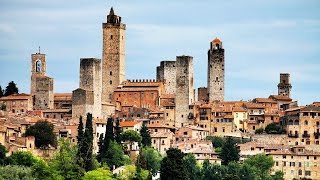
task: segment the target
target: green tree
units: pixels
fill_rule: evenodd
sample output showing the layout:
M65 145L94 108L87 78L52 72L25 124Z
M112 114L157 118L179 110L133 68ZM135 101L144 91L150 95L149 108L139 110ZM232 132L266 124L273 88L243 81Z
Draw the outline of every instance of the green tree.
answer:
M212 143L215 148L219 148L223 146L222 145L224 144L224 139L222 137L214 136L207 136L206 139L212 141Z
M126 165L123 172L120 173L117 177L117 179L122 180L146 180L148 178L149 172L146 170L140 168L140 169L133 165Z
M116 125L114 129L115 129L114 135L114 139L115 139L117 143L121 144L122 138L121 139L122 128L120 127L120 123L119 119L116 119Z
M9 82L7 87L6 88L4 95L4 96L8 96L14 94L18 94L19 92L19 91L16 85L12 80L11 82Z
M161 160L160 175L161 173L160 178L162 180L186 180L188 179L188 175L186 167L183 160L184 154L182 151L176 148L170 148L170 149L166 151L167 156L163 158L162 162Z
M82 141L82 149L81 153L83 156L84 167L86 171L90 171L94 169L93 160L93 135L92 118L92 114L88 113L87 116L85 129Z
M232 161L239 161L240 156L239 153L240 152L239 148L238 148L236 143L231 137L227 137L225 143L223 144L221 152L220 152L219 156L222 160L222 164L225 165Z
M4 94L4 91L0 85L0 96L1 98Z
M27 129L25 135L28 136L34 136L35 138L35 143L36 147L43 149L46 149L50 147L50 145L55 147L56 145L56 138L54 132L53 133L54 126L53 124L47 121L44 121L43 120L36 122L36 123L28 128Z
M154 149L150 147L145 147L147 148L142 148L140 149L140 153L137 159L137 166L139 166L144 169L148 170L153 174L151 175L156 175L160 169L161 160L162 160L160 153Z
M109 148L110 142L114 140L113 122L113 118L108 118L108 120L107 122L105 136L103 141L99 147L97 158L100 163L102 160L102 159L106 158L106 152L107 152Z
M0 110L4 110L5 112L6 108L6 103L4 102L2 102L0 109Z
M128 141L130 145L130 149L128 150L132 150L131 148L134 142L136 142L140 143L142 138L139 132L132 130L128 130L124 132L123 132L121 136L122 136L122 140L124 141Z
M72 145L67 139L61 139L59 142L59 148L58 152L54 155L53 159L49 162L49 167L51 170L51 172L55 178L53 179L81 179L81 178L85 171L82 167L77 164L77 146Z
M284 174L282 171L276 171L274 175L271 175L272 179L273 180L284 180L284 176L283 178Z
M140 134L142 138L141 143L143 147L151 146L151 138L150 133L147 126L144 125L146 124L143 124L141 130L140 129Z
M274 123L271 123L267 125L265 129L265 132L268 134L282 134L284 131L282 128Z
M186 155L185 155L183 160L186 168L187 169L187 173L190 180L199 180L201 177L201 170L199 166L198 167L197 162L194 155L192 154L188 154Z
M102 162L107 164L111 169L119 167L125 164L126 162L127 161L121 146L116 142L115 141L111 141L109 145L109 147L107 151L106 152L106 156L102 158Z
M4 165L6 161L6 153L8 152L5 146L3 146L0 142L0 165Z
M35 179L37 178L33 177L31 168L29 167L13 165L9 165L5 166L0 166L0 179L3 180L8 180L6 179L15 180L37 180Z
M259 128L255 130L255 134L261 134L265 131L264 130L263 128Z
M80 116L79 121L77 132L78 132L77 139L77 163L80 167L84 167L84 162L82 161L84 161L83 157L84 157L83 153L85 153L85 148L83 144L84 134L84 129L83 125L82 116Z
M257 176L261 179L265 179L270 178L270 173L274 163L273 159L271 156L267 156L264 154L258 154L249 158L244 161L244 164L247 164L252 167L255 167L257 171Z
M52 169L50 169L46 161L42 160L43 159L38 159L32 167L32 174L35 178L39 179L52 180L58 179L53 176Z
M112 173L109 169L105 168L98 168L98 169L86 172L82 179L85 180L115 180Z
M30 167L37 163L38 160L31 152L27 151L16 151L9 157L10 161L9 159L10 164L15 165L25 166Z

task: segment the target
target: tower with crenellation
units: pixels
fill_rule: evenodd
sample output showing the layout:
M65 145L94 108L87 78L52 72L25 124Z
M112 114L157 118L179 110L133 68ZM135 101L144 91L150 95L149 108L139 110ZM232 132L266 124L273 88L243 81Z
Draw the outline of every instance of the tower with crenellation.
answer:
M224 87L225 77L224 79L225 73L225 67L224 50L222 46L222 42L217 38L215 38L210 44L210 48L208 51L208 74L207 78L208 98L210 102L215 101L223 101L224 99Z
M278 85L278 95L281 95L286 96L290 98L292 85L291 86L290 79L290 74L288 73L280 73L280 81Z

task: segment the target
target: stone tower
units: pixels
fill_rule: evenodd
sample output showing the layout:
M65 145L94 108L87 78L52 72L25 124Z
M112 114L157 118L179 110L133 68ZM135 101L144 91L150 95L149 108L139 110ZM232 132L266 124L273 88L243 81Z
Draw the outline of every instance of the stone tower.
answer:
M168 94L175 94L176 86L176 61L161 61L160 66L157 67L157 80L165 80L165 93Z
M292 87L290 83L290 74L288 73L281 73L280 76L280 81L278 85L278 95L282 95L287 96L290 98L291 93L291 89Z
M188 124L189 106L189 104L193 103L194 99L193 78L193 57L189 56L177 56L176 63L176 83L175 110L175 125L176 127L180 127L184 126Z
M225 69L224 50L222 46L222 42L217 38L215 38L210 44L210 48L208 52L208 77L207 81L209 100L210 102L215 101L223 101L224 99L224 81Z
M116 16L112 7L109 14L107 17L107 22L102 24L103 34L103 38L102 61L102 103L110 103L112 100L112 95L117 86L125 80L125 35L126 25L121 22L121 16Z
M53 82L53 78L47 77L46 74L46 55L40 53L40 49L39 47L39 52L31 55L31 94L33 98L33 109L37 110L52 109L54 108L54 103Z
M80 79L79 88L73 91L72 100L73 100L72 105L72 118L78 118L82 115L85 119L87 113L92 113L93 117L101 117L101 60L94 58L80 58Z

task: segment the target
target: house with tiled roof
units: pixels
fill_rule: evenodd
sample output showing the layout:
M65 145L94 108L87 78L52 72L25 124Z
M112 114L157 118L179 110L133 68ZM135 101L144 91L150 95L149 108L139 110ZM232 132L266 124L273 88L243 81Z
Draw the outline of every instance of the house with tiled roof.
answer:
M140 131L141 128L143 123L142 121L123 121L125 122L120 122L120 124L119 124L123 131L132 130L136 131Z
M13 113L24 114L28 112L26 111L31 111L33 107L32 100L32 96L29 94L22 93L20 94L13 94L8 96L4 96L0 98L0 105L2 105L4 103L6 107L6 111Z

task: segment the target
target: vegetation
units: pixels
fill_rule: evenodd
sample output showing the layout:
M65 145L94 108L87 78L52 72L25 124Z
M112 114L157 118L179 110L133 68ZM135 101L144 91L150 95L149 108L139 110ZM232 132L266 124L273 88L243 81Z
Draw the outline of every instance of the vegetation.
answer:
M37 180L35 179L37 178L33 177L31 168L29 167L13 165L8 165L6 166L0 166L0 179L7 180L5 179L16 180Z
M184 158L184 153L181 152L181 150L174 148L170 148L170 149L166 151L167 156L163 158L160 169L161 177L160 175L161 180L181 180L188 179L188 175L186 166L185 166L183 158Z
M148 127L143 124L143 125L140 131L140 134L142 138L141 143L143 147L151 146L151 138L150 133L148 129Z
M134 142L138 142L140 145L140 143L142 139L142 137L141 137L139 132L132 130L126 130L128 131L123 132L121 136L122 136L122 140L124 141L128 141L130 146L130 149L128 150L132 150L131 148Z
M115 178L113 178L112 173L108 168L98 168L98 169L86 172L82 179L85 180L115 180Z
M108 151L111 141L115 140L114 139L113 123L113 119L112 118L108 118L107 124L106 126L106 130L104 140L103 137L99 138L99 149L98 153L97 158L99 162L103 162L103 159L106 159L106 152Z
M0 165L4 165L6 161L6 155L7 151L5 147L6 146L3 146L0 142Z
M55 136L53 132L54 127L53 124L47 121L42 121L43 120L36 122L36 123L28 128L27 129L25 135L28 136L34 136L35 138L35 143L36 147L43 149L46 149L50 147L50 145L55 147L56 145L56 140Z
M19 92L19 91L16 85L13 81L12 81L8 83L8 85L5 90L4 95L4 96L8 96L14 94L18 94Z
M119 144L121 144L122 139L121 136L122 130L120 126L120 122L118 118L116 121L116 125L114 129L115 129L114 136L115 141Z
M237 146L237 144L231 137L227 137L226 141L223 144L221 148L222 148L220 154L219 152L219 156L222 160L222 164L224 165L228 165L229 162L236 161L236 162L239 161L240 156L239 154L240 150Z
M265 132L268 134L281 134L286 133L285 128L284 130L281 126L274 124L276 123L271 123L267 125L265 129Z
M8 163L12 164L10 165L14 165L25 166L30 167L36 164L38 160L36 158L31 152L25 151L16 151L18 152L14 152L8 159Z
M186 156L185 154L183 161L187 171L187 174L190 180L196 180L200 179L201 175L201 169L199 165L198 165L194 155L192 154L187 154Z
M0 85L0 98L4 95L4 91Z
M259 128L255 130L255 134L261 134L265 131L264 130L263 128Z
M124 154L122 147L116 142L115 141L111 141L109 145L109 147L105 154L105 158L104 156L101 161L102 163L106 163L112 170L115 168L119 167L125 164L129 161Z
M137 159L137 166L141 166L140 167L149 171L153 174L151 175L156 175L156 174L160 169L160 164L162 159L160 153L154 149L150 147L145 147L147 148L141 148L140 153Z

